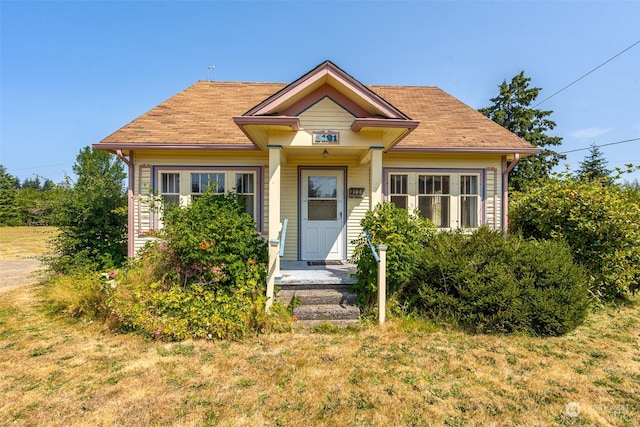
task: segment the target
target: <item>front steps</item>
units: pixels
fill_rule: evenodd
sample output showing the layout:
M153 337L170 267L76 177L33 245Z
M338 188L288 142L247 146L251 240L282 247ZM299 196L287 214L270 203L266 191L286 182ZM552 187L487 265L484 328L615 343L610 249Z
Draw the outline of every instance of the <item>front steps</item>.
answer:
M300 280L296 282L282 282L276 281L276 286L280 289L276 296L276 300L288 305L294 304L293 313L299 326L314 326L327 323L343 327L359 325L359 308L355 306L356 295L348 291L352 282L344 283L318 283L311 280L307 282Z

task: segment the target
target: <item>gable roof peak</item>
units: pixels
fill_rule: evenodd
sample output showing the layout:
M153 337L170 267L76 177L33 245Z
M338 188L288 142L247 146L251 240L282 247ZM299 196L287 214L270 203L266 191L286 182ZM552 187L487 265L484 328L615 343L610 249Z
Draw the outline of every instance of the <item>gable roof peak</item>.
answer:
M410 120L410 118L378 95L372 90L347 73L329 60L326 60L263 101L245 113L244 116L259 116L270 115L284 111L308 97L312 94L327 88L337 92L357 105L370 116L378 116L391 119L401 119Z

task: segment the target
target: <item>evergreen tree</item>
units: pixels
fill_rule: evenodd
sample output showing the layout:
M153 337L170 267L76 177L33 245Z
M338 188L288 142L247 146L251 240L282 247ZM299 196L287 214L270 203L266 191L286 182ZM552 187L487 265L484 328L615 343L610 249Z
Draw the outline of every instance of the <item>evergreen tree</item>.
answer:
M2 165L0 165L0 226L15 225L19 225L19 220L18 209L16 203L16 197L19 186L19 180L15 177L6 172L6 168Z
M490 100L494 105L478 110L489 118L541 150L538 154L520 160L511 173L510 178L510 189L520 191L532 182L549 176L552 170L565 156L554 151L549 148L561 144L562 138L549 136L545 133L555 128L556 123L548 118L554 112L534 108L530 106L536 99L541 89L528 87L531 79L525 76L524 71L513 77L510 83L505 80L499 87L500 91L498 96Z
M592 144L590 148L590 152L580 164L580 166L577 172L577 177L582 180L591 181L600 180L605 184L609 185L613 183L613 179L611 177L611 170L607 169L607 161L598 147Z

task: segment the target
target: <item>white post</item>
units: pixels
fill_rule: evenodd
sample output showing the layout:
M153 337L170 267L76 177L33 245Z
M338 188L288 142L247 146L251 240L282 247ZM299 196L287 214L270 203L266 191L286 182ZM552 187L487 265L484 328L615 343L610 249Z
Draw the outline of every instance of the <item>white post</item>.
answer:
M281 188L281 146L277 145L269 145L269 181L268 185L269 191L268 218L268 229L270 245L276 240L279 246L280 220ZM271 248L269 249L269 280L280 275L280 266L279 249L272 253Z
M276 265L279 263L279 240L275 239L269 241L269 267L267 279L267 290L266 292L267 300L265 304L265 311L268 312L273 304L275 283L275 278L280 265Z
M370 209L373 210L378 204L382 202L382 151L383 147L371 147L371 155L370 174L371 184L370 205Z
M386 257L387 245L380 244L377 247L380 260L378 267L378 295L379 317L379 324L383 324L385 322L386 312Z

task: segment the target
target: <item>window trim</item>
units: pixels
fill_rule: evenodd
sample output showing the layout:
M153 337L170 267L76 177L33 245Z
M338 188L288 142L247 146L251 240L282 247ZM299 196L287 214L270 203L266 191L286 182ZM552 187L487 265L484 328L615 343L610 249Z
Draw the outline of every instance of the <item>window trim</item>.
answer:
M255 176L254 188L255 202L255 214L254 219L256 223L256 228L258 232L262 232L264 228L263 204L263 195L264 191L263 178L263 166L230 166L222 165L200 166L172 165L158 165L152 166L151 177L151 184L152 194L159 194L161 173L180 173L181 187L183 181L187 183L189 188L187 192L180 192L180 198L188 197L191 202L194 193L191 190L191 173L210 173L221 172L234 174L232 180L224 185L232 185L226 188L225 192L235 188L235 173L253 173ZM153 222L155 225L155 229L159 229L160 219L160 215L154 215ZM188 179L184 181L185 176L184 173Z
M456 217L452 218L450 213L449 223L450 227L438 229L443 230L451 230L456 228L451 226L452 223L458 223L458 228L465 229L459 226L461 222L461 197L467 195L460 192L459 184L461 176L473 175L478 176L478 192L476 196L478 197L478 228L487 224L486 211L486 170L479 168L446 168L384 167L382 178L382 192L384 201L391 201L391 196L389 192L390 175L408 175L407 192L408 198L407 205L417 209L419 196L418 179L418 175L427 175L438 176L447 175L451 176L456 175L456 182L458 183L454 189L452 183L449 184L450 210L455 202L456 208ZM414 183L410 175L414 175ZM413 197L413 204L411 200Z

